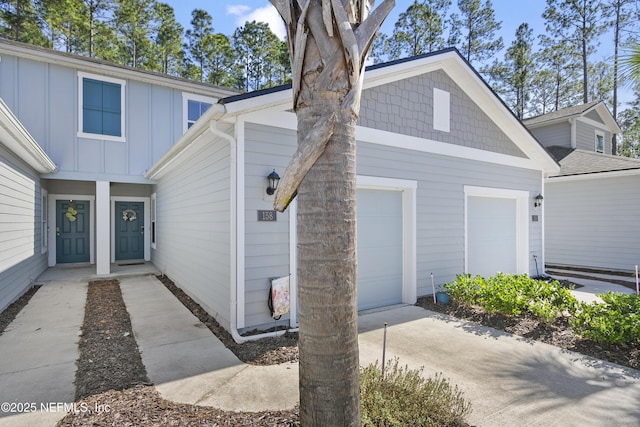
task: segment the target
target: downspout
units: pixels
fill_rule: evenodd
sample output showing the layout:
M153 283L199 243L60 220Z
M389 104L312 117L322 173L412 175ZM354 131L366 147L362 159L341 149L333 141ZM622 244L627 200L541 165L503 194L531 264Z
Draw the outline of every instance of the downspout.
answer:
M290 331L297 331L297 329L290 329L247 336L242 336L238 333L237 324L237 259L232 269L232 278L231 282L234 286L230 293L230 332L235 342L239 344L250 341L253 341L265 338L281 336ZM237 184L238 180L237 175L238 171L237 164L237 153L238 145L236 139L232 136L218 129L218 121L212 120L209 123L209 131L215 136L222 138L230 143L231 167L232 173L235 177L231 190L231 196L232 200L231 205L232 217L237 217L238 206L237 195ZM236 259L238 255L237 248L238 237L237 234L237 223L232 228L232 241L234 250L232 251Z

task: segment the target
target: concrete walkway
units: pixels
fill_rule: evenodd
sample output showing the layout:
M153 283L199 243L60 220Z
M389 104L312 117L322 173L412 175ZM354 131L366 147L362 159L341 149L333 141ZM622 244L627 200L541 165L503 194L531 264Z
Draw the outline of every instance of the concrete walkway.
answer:
M66 279L62 281L51 281L43 284L23 309L0 337L0 406L0 426L52 426L67 413L63 404L74 401L76 361L79 355L77 345L84 314L84 309L88 284L86 280L78 279Z
M640 372L514 336L411 306L363 314L359 317L361 365L382 359L383 322L388 322L387 359L397 356L401 364L416 368L424 367L424 374L429 376L440 372L460 387L473 406L470 423L479 426L501 426L518 424L525 426L636 426L640 424ZM290 409L298 400L298 364L260 367L243 364L154 277L133 275L120 277L122 291L139 347L150 378L164 397L173 401L214 406L230 410ZM63 280L57 277L45 284L0 338L0 402L17 402L49 405L50 410L24 414L0 413L0 426L51 426L64 416L64 410L55 405L73 401L77 343L86 299L87 277L80 276Z
M254 366L243 363L229 350L187 309L173 295L162 283L152 276L121 280L121 287L126 306L129 311L134 332L149 377L164 398L176 402L211 406L234 411L253 411L289 409L298 403L298 363L292 363L270 366Z

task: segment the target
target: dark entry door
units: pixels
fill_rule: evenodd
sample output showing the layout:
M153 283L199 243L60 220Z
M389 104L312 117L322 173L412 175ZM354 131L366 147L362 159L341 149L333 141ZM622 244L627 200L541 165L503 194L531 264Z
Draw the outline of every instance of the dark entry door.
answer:
M144 259L144 202L115 202L115 257L116 261L125 260L133 260Z
M89 229L89 201L77 200L70 201L64 200L58 200L56 203L56 263L81 263L90 261L90 249L89 244L90 240Z

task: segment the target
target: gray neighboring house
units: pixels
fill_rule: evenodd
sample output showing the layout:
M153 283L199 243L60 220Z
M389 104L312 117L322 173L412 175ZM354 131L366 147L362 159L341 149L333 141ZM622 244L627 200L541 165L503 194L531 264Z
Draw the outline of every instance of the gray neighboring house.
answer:
M537 274L535 262L544 263L543 210L535 204L535 197L544 192L545 176L559 173L560 166L511 112L455 49L366 68L357 132L358 238L358 302L360 310L403 303L414 304L418 296L431 294L431 272L439 285L465 273L490 275L501 272ZM241 332L275 325L266 303L271 279L290 275L290 311L278 323L297 326L296 285L296 201L283 213L272 212L273 195L267 194L267 176L274 170L281 176L295 150L297 122L292 107L290 87L281 87L220 99L144 176L155 183L157 238L150 257L154 264L181 286L238 339Z
M640 187L640 160L611 155L612 135L619 133L620 129L604 103L596 101L525 120L524 123L561 165L560 173L551 174L546 178L544 199L545 211L545 260L547 264L566 266L632 271L640 261L640 228L638 224L640 217L640 199L637 192Z

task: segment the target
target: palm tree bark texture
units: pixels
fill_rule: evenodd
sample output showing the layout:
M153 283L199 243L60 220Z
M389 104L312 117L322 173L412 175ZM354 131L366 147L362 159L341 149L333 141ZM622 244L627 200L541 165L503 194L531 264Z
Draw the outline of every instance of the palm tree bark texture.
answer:
M394 0L386 0L372 12L373 0L270 0L285 22L291 56L293 105L298 119L298 148L286 169L275 197L274 207L282 213L297 194L298 275L300 376L300 418L302 426L360 426L359 361L357 326L356 187L356 154L355 127L358 117L366 56L380 26L395 4Z

